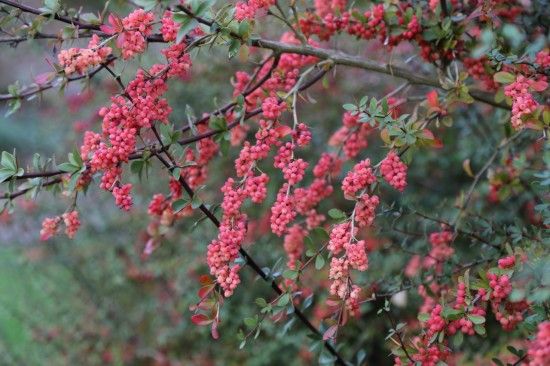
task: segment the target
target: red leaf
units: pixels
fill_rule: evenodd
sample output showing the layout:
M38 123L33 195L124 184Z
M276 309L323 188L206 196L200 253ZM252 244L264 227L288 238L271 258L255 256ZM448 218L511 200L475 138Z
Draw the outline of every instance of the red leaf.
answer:
M211 277L205 274L206 275L201 275L199 278L199 283L204 286L206 285L210 285L214 283Z
M323 336L323 340L325 341L334 338L335 335L338 328L338 326L337 325L333 325L327 329L324 333Z
M433 143L433 147L436 148L443 148L444 144L443 144L442 140L438 139L440 138L435 138Z
M439 104L437 92L434 89L427 94L427 102L429 107L434 108L439 108Z
M197 305L199 309L209 311L212 309L215 303L215 300L211 299L206 299L202 301Z
M111 35L115 33L114 28L112 26L106 25L101 25L100 28L101 31L107 34Z
M434 140L434 136L431 130L427 129L423 129L422 132L423 138L426 139L430 140Z
M116 40L116 43L117 47L122 48L125 42L126 38L126 32L123 32L119 34Z
M121 19L115 14L110 14L109 17L109 22L117 33L122 32L123 28L123 23Z
M214 285L208 285L210 286L205 286L200 288L198 292L198 295L200 299L202 299L208 295L215 287Z
M192 316L191 319L194 324L202 326L207 325L213 322L213 320L208 318L206 315L202 314L196 314Z
M542 92L543 91L548 87L548 83L546 81L540 80L539 81L533 82L530 86L531 89L538 92Z
M338 306L340 305L340 301L339 300L331 299L330 298L326 300L326 304L331 307Z
M53 78L55 75L55 73L49 72L45 73L44 73L37 75L34 79L34 81L37 83L35 84L41 85L46 83L53 79Z
M218 339L219 337L218 327L217 325L218 323L214 321L211 326L211 334L213 339Z
M150 257L150 256L158 246L159 243L154 238L150 238L147 242L142 253L142 257L141 255L142 260L144 260Z
M275 128L275 129L279 136L283 137L289 135L292 131L292 130L289 126L285 125L281 125Z

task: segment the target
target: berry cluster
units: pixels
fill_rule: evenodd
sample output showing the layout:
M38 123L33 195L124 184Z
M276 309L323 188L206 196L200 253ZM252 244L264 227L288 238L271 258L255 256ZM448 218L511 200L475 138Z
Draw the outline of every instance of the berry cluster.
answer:
M370 10L362 11L356 8L344 10L347 1L315 1L316 11L308 13L299 20L299 25L303 33L308 37L315 35L324 41L328 41L335 34L344 32L361 39L368 40L378 38L382 42L391 47L398 45L402 41L421 39L420 35L422 30L419 20L413 12L407 10L407 6L401 7L386 7L382 4L374 4ZM396 20L392 22L387 20L386 15L395 13Z
M133 203L132 198L130 194L132 187L132 183L128 183L118 187L114 187L112 192L115 199L115 204L120 208L125 211L129 211Z
M456 298L454 309L464 311L464 316L459 319L452 321L448 324L447 333L454 334L459 331L467 335L473 336L475 334L474 323L469 319L468 314L472 315L485 317L486 313L484 306L479 306L473 305L473 301L469 297L466 286L464 282L459 282L457 287Z
M485 90L496 91L498 88L498 84L494 81L493 77L494 71L491 67L488 58L484 56L484 57L476 59L474 58L465 58L463 61L465 67L470 75L476 80L480 81Z
M361 289L352 283L350 269L364 271L368 270L368 259L366 242L355 237L360 227L372 226L375 216L375 211L380 199L375 195L370 196L365 191L368 186L377 180L370 166L370 161L366 159L355 165L342 182L342 190L347 198L356 200L355 207L350 219L333 226L330 232L327 248L332 255L330 266L329 277L331 281L330 293L340 298L346 305L347 309L354 313L358 312L358 297ZM329 169L318 169L324 172L330 173ZM360 195L356 194L361 191Z
M487 273L487 277L491 291L485 297L489 296L491 307L496 319L501 325L504 330L512 330L519 322L523 320L523 312L529 306L525 301L515 302L508 301L508 297L512 291L512 285L508 276L506 275L498 275L492 272Z
M364 123L359 123L359 118L357 114L346 112L343 116L343 126L334 133L330 139L329 144L335 146L341 146L345 155L348 159L352 159L358 156L359 153L368 146L368 141L367 139L372 130L371 125Z
M58 233L60 224L63 220L65 227L65 233L68 238L72 239L76 234L80 226L79 213L75 210L65 213L61 216L57 216L50 218L45 218L42 223L42 227L40 233L40 240L45 241L56 235Z
M524 118L533 113L539 105L532 95L529 91L535 84L535 80L529 79L522 75L518 75L515 81L504 88L504 94L512 99L512 112L511 123L513 127L518 130L524 127ZM543 90L547 88L547 83L543 82L544 86L537 88Z
M263 101L262 106L262 111L263 115L266 119L277 120L282 113L286 108L286 102L279 102L276 97L268 97Z
M122 19L123 31L117 38L117 45L122 51L122 55L123 59L128 59L133 57L136 55L144 52L147 45L146 37L152 33L152 24L154 20L154 14L141 9L137 9Z
M307 234L307 230L304 230L300 224L294 224L288 229L286 234L284 238L284 249L287 255L287 266L291 269L296 269L296 262L301 256L303 251L304 243L304 239Z
M289 193L290 187L289 183L285 183L279 190L277 194L276 200L271 209L270 223L272 232L278 236L282 236L286 232L288 224L294 220L297 214L296 210L294 208L292 197Z
M404 190L407 184L407 166L402 162L398 156L395 151L390 151L380 165L380 171L384 179L393 187L401 192Z
M550 321L546 321L538 324L538 330L536 336L534 340L530 342L528 352L529 363L527 364L530 366L544 366L550 364Z
M256 15L262 11L267 11L267 9L275 3L275 0L250 0L246 1L240 1L236 3L235 8L235 18L237 21L252 20L254 19Z
M166 11L163 15L161 22L161 26L160 31L163 37L163 40L167 42L174 42L177 38L177 34L179 30L179 25L173 19L173 13L170 11Z
M73 211L65 213L62 216L63 221L66 227L65 233L68 237L72 239L76 234L80 226L79 214L78 211L74 210Z
M242 95L246 90L245 106L248 110L261 104L264 119L260 119L259 128L255 134L255 143L245 142L235 162L236 175L242 180L235 182L232 178L228 179L222 190L224 197L222 206L224 213L218 237L209 244L207 260L211 273L215 275L226 296L230 296L238 282L238 266L232 266L247 232L246 217L240 210L245 199L250 198L253 203L261 203L267 195L268 176L264 173L255 176L258 163L267 158L272 148L280 146L274 161L276 167L282 170L286 181L279 190L276 200L272 207L270 224L273 232L280 236L286 233L285 244L289 258L289 266L293 266L302 253L305 230L299 225L288 227L298 213L296 200L292 191L293 187L303 179L308 164L302 159L294 159L294 151L297 146L306 146L311 139L311 134L306 124L298 124L294 131L276 121L287 107L274 96L281 91L289 91L296 83L300 68L315 61L313 57L289 54L283 54L280 58L277 66L273 68L273 61L266 62L257 70L256 77L266 79L260 88L250 91L251 76L244 72L238 72L235 77L234 88L234 96ZM254 16L249 10L268 7L271 3L267 1L250 1L236 6L236 18L248 19ZM314 224L320 222L321 218L315 211L302 206L301 213L307 216L310 223ZM247 128L241 127L232 136L232 143L237 144L246 138ZM286 42L298 42L291 34L284 34L281 39ZM281 139L292 131L292 141L282 145ZM226 117L230 120L236 117L230 112Z
M379 197L375 195L370 196L366 193L361 196L356 205L354 217L358 227L366 227L372 225L376 216L375 211L380 201Z
M49 239L57 234L59 227L60 222L61 224L61 218L58 216L51 218L45 218L42 223L42 227L40 231L40 239L44 241L48 240Z
M86 73L90 68L95 67L105 62L112 51L111 47L102 46L99 37L94 33L89 43L87 48L72 48L65 50L61 50L58 56L58 62L63 68L66 75L72 74L76 72L82 75Z
M355 197L358 192L364 189L375 182L376 178L372 170L369 159L365 159L354 166L352 170L350 170L342 182L342 189L346 198L351 198Z

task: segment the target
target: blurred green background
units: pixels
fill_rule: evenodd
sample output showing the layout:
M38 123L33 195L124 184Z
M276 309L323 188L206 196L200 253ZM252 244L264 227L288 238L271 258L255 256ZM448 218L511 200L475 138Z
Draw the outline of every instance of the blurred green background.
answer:
M213 226L198 214L179 223L168 231L162 245L146 261L142 256L148 222L147 205L154 193L168 193L168 175L157 165L141 183L136 176L127 176L135 187L134 207L130 215L118 210L109 194L98 189L96 183L78 202L82 227L74 240L59 236L45 243L39 241L40 223L44 217L61 214L71 202L67 197L42 192L36 201L19 200L13 214L0 216L0 365L301 365L332 362L319 348L309 351L312 342L305 327L288 317L277 323L265 322L259 337L241 350L236 335L245 317L254 316L259 310L253 301L259 297L271 298L270 288L247 269L243 270L243 283L223 307L219 341L211 340L208 328L191 324L189 307L197 302L198 277L208 271L204 262L207 245L216 233ZM402 284L404 267L412 254L426 252L426 236L439 228L436 224L420 220L409 213L411 208L443 216L454 212L453 203L459 192L469 186L471 179L462 168L463 160L470 159L473 167L480 167L490 154L495 143L505 134L506 115L501 110L482 115L483 109L463 108L456 111L453 128L437 129L437 135L443 142L443 149L412 150L408 158L414 162L409 171L409 186L404 196L385 188L379 219L385 223L369 238L378 250L369 255L371 267L357 279L364 284L386 283L384 289L390 291ZM72 83L63 94L54 89L24 104L20 111L8 117L0 116L0 150L15 151L21 164L30 165L33 153L56 158L58 164L81 142L83 129L100 130L100 121L96 113L116 89L107 73L103 72L88 83ZM361 71L338 68L306 94L311 98L299 106L300 119L310 125L314 135L313 145L302 155L313 164L326 147L326 140L341 124L342 103L356 101L365 95L379 98L399 85L398 80ZM246 61L236 58L228 61L226 47L194 51L191 77L187 80L171 82L168 98L173 109L171 120L179 127L186 127L185 106L190 105L197 116L224 104L231 98L232 88L230 80L236 70L252 71L262 55L255 53ZM390 326L385 318L376 315L381 302L368 302L362 305L362 317L350 321L338 336L343 342L342 351L348 360L368 360L369 365L391 365L390 346L384 338ZM3 44L0 53L0 91L18 79L25 86L41 73L51 70L47 60L54 60L58 47L50 42L35 40L13 47ZM227 177L233 175L233 160L239 148L232 148L229 154L212 161L208 186L201 196L206 203L217 204L220 200L219 189ZM271 267L285 261L281 238L260 234L250 239L249 250L262 266ZM378 51L376 44L351 42L344 36L337 47L377 60L402 62L415 50L405 45L392 55ZM523 217L524 203L530 192L521 192L511 198L506 206L490 207L490 216L504 226L527 221ZM326 269L307 274L306 282L315 292L313 304L305 313L318 325L327 293L318 286L327 276ZM130 80L138 65L147 66L162 60L158 45L152 45L146 54L125 66L118 62L115 68L125 82ZM266 165L271 177L269 198L262 207L246 207L251 217L260 223L282 180L280 173ZM415 319L419 298L412 291L394 311L398 319ZM457 240L457 262L463 263L479 257L481 251L468 242ZM498 352L491 340L478 344L472 338L462 346L466 353ZM385 153L375 133L369 148L360 155L378 161ZM332 207L349 208L350 202L343 199L336 186L337 195L321 206L321 213ZM278 39L281 29L277 24L261 25L262 34L271 39ZM64 2L69 5L84 4L85 12L103 9L104 1ZM125 15L132 7L121 1L111 1L109 10ZM391 230L397 219L404 227L420 234L413 237ZM408 95L423 96L430 89L417 87L408 90ZM474 209L488 213L482 199L473 203ZM411 60L410 67L422 72L421 61ZM466 219L464 226L479 224L475 219ZM406 103L403 110L410 111L413 103ZM495 337L514 337L496 332ZM495 255L489 249L482 256Z

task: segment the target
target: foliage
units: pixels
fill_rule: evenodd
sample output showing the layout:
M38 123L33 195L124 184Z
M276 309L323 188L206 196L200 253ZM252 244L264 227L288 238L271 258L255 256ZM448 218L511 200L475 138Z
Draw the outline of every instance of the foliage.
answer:
M0 239L7 244L0 255L0 345L4 364L127 364L131 365L230 364L451 365L455 364L542 365L550 362L549 186L550 182L548 9L542 2L372 1L349 2L340 0L290 1L256 0L229 2L190 0L182 2L161 0L70 3L46 0L41 7L0 0L0 45L11 45L23 60L19 65L3 55L0 65L26 77L28 66L44 62L33 54L54 48L49 71L28 80L8 80L0 100L7 112L0 124L0 202L2 206Z

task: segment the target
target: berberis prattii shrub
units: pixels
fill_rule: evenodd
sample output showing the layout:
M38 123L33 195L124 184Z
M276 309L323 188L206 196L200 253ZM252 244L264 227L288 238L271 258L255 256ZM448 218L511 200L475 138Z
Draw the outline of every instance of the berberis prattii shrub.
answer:
M77 231L86 225L86 209L80 198L91 190L102 190L125 215L146 211L150 218L143 249L145 257L153 256L170 230L184 230L198 220L212 241L194 243L204 254L195 260L204 263L196 304L185 318L210 329L212 337L225 339L218 329L225 316L222 305L247 290L254 276L244 275L247 266L265 283L266 296L257 298L258 312L245 319L242 329L232 328L244 348L270 323L298 327L300 322L311 335L309 348L300 353L301 362L309 365L315 352L320 363L420 365L489 364L550 365L550 263L548 255L550 218L550 115L548 85L550 70L548 7L542 1L459 0L423 1L361 1L327 0L303 1L250 0L231 2L191 0L179 1L152 0L132 1L115 12L111 4L98 13L84 13L55 0L48 0L38 9L24 2L0 0L0 42L16 46L27 41L55 43L56 57L48 60L53 69L25 87L15 82L1 98L9 114L18 113L32 97L80 80L111 78L117 87L106 88L111 101L93 106L98 123L79 131L78 148L68 154L66 161L37 156L26 162L24 152L4 151L1 156L0 177L5 216L17 209L18 198L64 193L51 199L66 202L66 212L51 212L35 235L46 242L59 234L78 239ZM215 71L205 61L204 55L231 59L237 71L211 80L233 88L225 103L206 101L214 109L197 117L191 112L181 115L181 97L174 97L173 86L193 89L195 81ZM161 173L146 204L136 204L136 195L152 178L146 172L156 166ZM380 318L377 340L360 336L375 318ZM274 268L267 262L275 251L287 257ZM269 246L253 246L260 237L270 237Z

